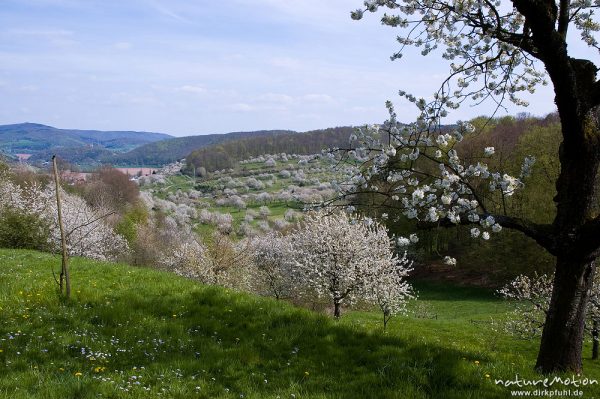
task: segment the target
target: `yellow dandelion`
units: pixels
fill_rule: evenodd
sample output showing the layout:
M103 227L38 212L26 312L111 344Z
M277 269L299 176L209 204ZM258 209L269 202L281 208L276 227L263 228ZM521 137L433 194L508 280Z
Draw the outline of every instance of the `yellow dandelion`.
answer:
M60 371L64 371L64 368L60 367L62 368L59 368Z
M476 360L473 362L477 365L478 365L481 363L477 360Z
M305 371L304 374L305 376L309 376L309 372L307 371Z
M80 372L76 372L74 375L77 377L82 376L82 373Z
M486 379L487 378L490 378L490 375L489 374L485 374Z

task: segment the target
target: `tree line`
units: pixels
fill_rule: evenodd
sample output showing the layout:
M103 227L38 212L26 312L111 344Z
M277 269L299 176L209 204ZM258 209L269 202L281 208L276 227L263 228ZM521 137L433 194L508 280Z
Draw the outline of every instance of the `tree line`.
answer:
M351 127L337 127L312 131L304 133L292 133L268 136L254 137L225 142L215 145L202 148L192 152L186 158L187 167L183 170L188 174L203 167L207 171L212 171L233 168L239 161L265 154L277 154L281 153L296 154L311 154L320 153L323 149L348 146L350 137L355 129Z

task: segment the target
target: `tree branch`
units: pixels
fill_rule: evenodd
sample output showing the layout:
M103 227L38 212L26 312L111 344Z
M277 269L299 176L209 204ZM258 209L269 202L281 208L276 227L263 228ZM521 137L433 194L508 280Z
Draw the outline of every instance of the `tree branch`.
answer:
M562 36L563 40L566 40L568 28L570 21L569 11L570 5L570 0L560 0L560 4L558 20L558 33Z
M80 229L88 226L111 215L115 213L114 211L110 211L110 212L92 219L71 229L66 235L67 239L68 238L76 231Z
M519 231L531 238L548 251L554 255L556 251L556 247L552 225L548 224L536 224L520 218L512 217L503 215L483 214L479 214L480 219L484 219L491 215L499 225L505 228ZM450 228L458 225L445 218L437 223L423 222L418 223L418 227L422 229L429 229L437 227ZM479 225L479 222L472 222L466 219L461 218L459 225Z

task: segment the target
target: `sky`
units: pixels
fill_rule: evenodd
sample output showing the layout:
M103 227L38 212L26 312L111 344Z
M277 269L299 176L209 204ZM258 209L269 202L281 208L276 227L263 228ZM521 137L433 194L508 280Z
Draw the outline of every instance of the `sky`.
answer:
M269 129L288 129L300 131L330 127L382 122L386 117L385 100L393 100L400 120L410 122L416 115L414 106L397 96L400 89L421 97L434 93L449 69L437 53L426 57L412 51L396 62L389 59L398 49L395 29L379 25L380 16L369 14L361 21L351 21L350 11L361 6L360 0L0 0L0 124L35 122L62 128L149 131L166 133L178 136ZM528 112L537 116L554 111L553 96L549 88L542 88L527 100L532 104L527 108L508 106L508 113ZM466 105L449 115L450 122L491 113L494 107L490 104L477 107Z

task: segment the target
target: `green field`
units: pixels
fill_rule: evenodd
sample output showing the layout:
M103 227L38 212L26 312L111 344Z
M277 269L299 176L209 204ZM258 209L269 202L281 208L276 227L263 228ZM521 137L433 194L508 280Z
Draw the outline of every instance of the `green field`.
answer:
M409 314L392 320L387 331L383 333L379 313L366 311L347 311L340 321L281 302L199 284L167 273L122 265L74 259L72 265L73 299L66 303L59 301L51 270L60 264L58 257L38 252L0 249L0 398L311 398L510 398L510 389L496 386L493 379L541 378L532 371L538 343L509 337L492 322L502 320L512 307L485 290L419 283L415 284L420 296ZM585 377L600 379L600 363L589 360L590 348L585 345ZM600 387L581 387L586 398L600 397Z

